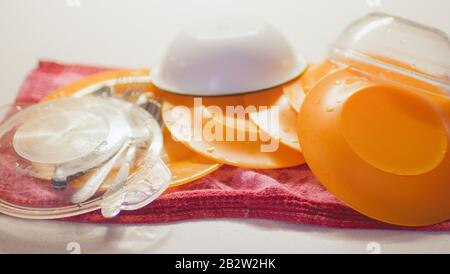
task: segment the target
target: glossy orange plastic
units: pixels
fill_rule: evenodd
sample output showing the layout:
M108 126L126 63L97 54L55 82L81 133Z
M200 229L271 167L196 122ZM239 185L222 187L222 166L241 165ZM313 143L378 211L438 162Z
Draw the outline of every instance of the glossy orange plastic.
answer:
M244 108L248 106L245 101L243 96L219 97L203 97L200 105L196 105L193 97L189 97L171 94L165 97L163 105L163 116L165 123L171 134L192 150L212 160L231 165L248 168L267 169L284 168L303 164L304 160L301 153L280 142L259 128L249 117L248 113L242 116L227 112L228 107L240 107ZM194 125L196 112L201 118L199 125ZM257 101L252 104L257 107L261 104ZM184 109L186 115L180 115L180 111ZM204 135L206 131L213 134Z
M283 87L283 93L287 98L292 107L296 112L300 112L301 105L306 95L317 82L327 75L337 70L338 66L333 63L329 61L325 61L320 63L310 66L306 71L298 80L291 83Z
M263 106L265 107L256 108L249 113L249 119L253 122L263 131L268 134L273 138L277 138L283 144L301 153L296 126L297 120L297 113L290 103L288 98L285 94L286 89L293 94L303 94L303 90L301 86L301 78L297 78L297 79L277 88L262 92L255 93L244 96L244 101L247 106L255 104L258 106ZM304 99L298 98L299 101Z
M387 70L370 64L355 62L342 66L315 83L303 102L298 121L298 130L300 141L305 158L314 173L325 186L340 199L356 210L372 218L392 224L408 226L424 226L441 222L450 218L450 148L450 97L444 90L405 74Z

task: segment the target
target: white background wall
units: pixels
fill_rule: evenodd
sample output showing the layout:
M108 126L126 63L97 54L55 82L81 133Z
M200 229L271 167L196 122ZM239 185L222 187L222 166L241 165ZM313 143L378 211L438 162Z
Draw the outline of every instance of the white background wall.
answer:
M425 23L450 32L450 21L449 17L450 1L446 0L242 0L238 1L226 0L35 0L0 0L0 102L11 101L25 75L35 66L38 59L48 59L67 62L133 67L150 67L156 60L157 53L176 30L199 17L220 14L250 14L263 17L279 27L289 35L297 48L306 54L309 60L318 60L323 57L328 44L335 39L341 30L354 19L372 11L381 10ZM380 3L379 7L370 5L370 3Z

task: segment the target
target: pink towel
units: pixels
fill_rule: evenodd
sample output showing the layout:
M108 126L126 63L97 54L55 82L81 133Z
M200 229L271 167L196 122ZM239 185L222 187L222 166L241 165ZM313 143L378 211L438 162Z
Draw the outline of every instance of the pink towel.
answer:
M384 224L370 219L358 213L346 206L321 186L307 166L302 166L278 170L254 170L225 166L208 176L186 185L170 189L155 201L143 209L129 212L122 212L117 218L109 219L104 219L98 211L79 216L65 219L71 221L105 223L157 223L206 218L257 218L292 222L330 227L349 228L370 228L411 229ZM63 65L51 62L40 62L39 66L29 75L23 85L17 98L17 102L24 102L33 103L57 88L82 78L87 75L102 71L106 68L91 67L75 65ZM14 192L15 185L6 185L3 181L0 185L0 195L13 194L13 198L23 204L39 200L51 199L55 195L51 192L37 189L42 197L31 197L26 193L20 193ZM414 229L442 231L450 230L450 221L439 225ZM38 182L29 183L28 187L38 188L42 185ZM6 174L0 174L0 178L5 178Z

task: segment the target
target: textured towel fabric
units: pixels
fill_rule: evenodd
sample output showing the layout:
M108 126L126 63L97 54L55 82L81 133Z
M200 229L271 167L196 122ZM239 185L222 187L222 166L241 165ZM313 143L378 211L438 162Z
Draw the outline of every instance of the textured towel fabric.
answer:
M253 170L224 166L212 174L189 184L175 188L170 189L155 201L143 209L129 212L122 212L117 218L109 219L104 219L98 211L79 216L65 219L70 221L108 223L156 223L205 218L255 218L286 221L330 227L349 228L372 228L409 229L385 224L372 220L356 212L343 204L321 186L306 165L278 170ZM29 75L23 85L17 98L17 102L33 103L57 88L82 78L85 76L105 70L105 68L91 67L75 65L63 65L51 62L40 62L38 67ZM450 221L436 226L420 228L420 230L450 230ZM38 190L42 197L29 197L29 199L44 199L52 197L52 193ZM21 204L26 204L28 198L25 193L16 194ZM32 183L29 187L39 187L41 183ZM13 193L14 186L9 185L9 193Z

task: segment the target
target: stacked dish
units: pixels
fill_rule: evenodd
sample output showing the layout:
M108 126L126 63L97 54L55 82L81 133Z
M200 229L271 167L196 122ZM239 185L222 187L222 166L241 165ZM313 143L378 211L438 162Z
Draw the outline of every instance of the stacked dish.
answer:
M0 150L1 160L0 166L3 177L12 185L6 188L2 187L2 192L14 191L18 195L2 195L2 211L15 216L34 218L57 218L101 208L105 217L113 217L123 210L138 208L152 200L166 189L171 179L170 172L159 157L163 140L159 125L152 115L141 108L130 103L112 98L94 97L68 97L30 106L10 106L5 108L6 116L0 127ZM50 191L55 195L51 201L39 200L39 192ZM33 188L31 184L40 184L41 188ZM24 198L23 193L31 195L29 199Z
M156 198L167 187L188 183L212 172L224 164L245 168L275 169L307 164L325 187L351 207L369 217L395 225L420 226L433 224L450 219L450 153L448 147L450 139L450 45L448 37L441 32L398 17L377 13L362 18L346 29L331 48L328 58L321 63L309 66L280 31L266 22L253 19L237 20L195 25L179 33L168 47L154 70L119 70L100 73L55 91L40 104L28 107L10 106L0 129L0 143L1 169L11 186L10 192L23 193L30 184L41 185L36 191L47 191L55 195L53 200L39 201L39 193L31 193L36 197L36 205L24 204L22 195L9 195L16 198L8 200L1 197L0 210L8 214L29 218L54 218L79 214L100 208L106 217L115 216L119 211L140 208Z

